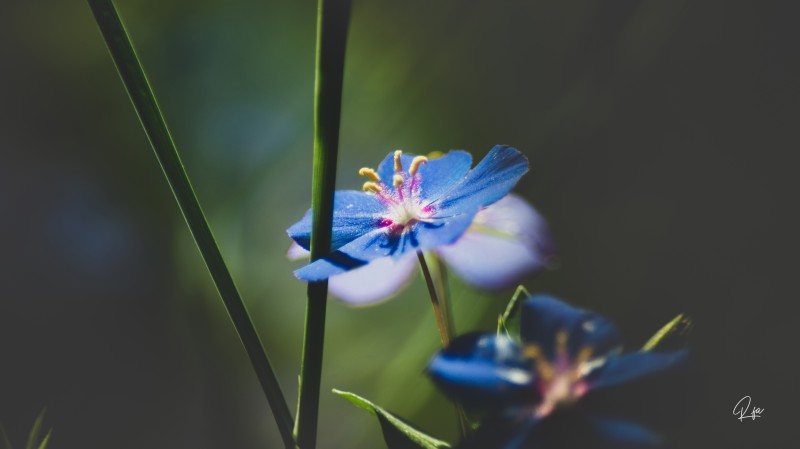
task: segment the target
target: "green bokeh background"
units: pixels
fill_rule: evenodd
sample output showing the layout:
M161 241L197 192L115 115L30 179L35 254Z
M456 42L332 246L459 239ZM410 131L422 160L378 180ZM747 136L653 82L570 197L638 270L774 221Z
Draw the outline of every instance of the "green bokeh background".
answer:
M634 348L680 311L692 314L697 325L692 336L700 387L669 434L675 447L787 447L792 406L797 403L795 346L796 222L797 33L788 6L766 2L616 1L495 1L414 0L401 2L355 0L345 75L338 187L359 188L358 167L377 164L391 149L421 152L466 148L478 159L497 143L512 144L530 157L531 171L516 188L548 218L559 248L560 266L524 284L532 291L548 291L615 319ZM48 406L53 448L279 447L280 441L261 392L130 105L85 2L5 0L0 6L0 149L0 233L4 241L0 265L0 420L19 443L41 407ZM306 288L292 277L285 231L310 204L315 1L117 1L226 259L255 320L291 404L295 402ZM328 392L333 387L359 393L444 438L455 437L452 409L421 372L438 345L438 335L420 277L398 297L377 307L353 309L333 300L329 305L320 434L322 448L382 447L376 419ZM458 329L491 329L513 290L479 294L455 278L451 281ZM757 423L738 423L729 411L745 393L768 412Z

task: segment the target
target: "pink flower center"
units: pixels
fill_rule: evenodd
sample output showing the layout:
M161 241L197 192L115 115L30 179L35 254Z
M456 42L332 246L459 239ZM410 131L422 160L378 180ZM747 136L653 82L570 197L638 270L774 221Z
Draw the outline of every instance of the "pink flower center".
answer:
M532 344L525 346L524 354L533 361L535 369L538 374L537 388L540 394L541 400L532 413L538 417L543 417L548 415L558 408L570 405L576 402L588 391L589 386L584 378L597 362L591 359L593 349L587 346L581 349L574 359L570 359L567 347L567 332L561 330L556 336L556 352L554 361L549 361L538 345Z
M375 170L368 168L359 169L359 174L371 179L363 184L363 190L376 196L386 207L385 213L381 215L380 227L389 227L392 233L401 233L409 229L416 222L429 220L432 216L434 211L432 206L423 203L420 189L421 175L418 171L420 166L429 160L424 156L417 156L413 159L407 172L404 172L401 160L402 151L398 150L394 152L394 174L392 180L392 189L382 181Z

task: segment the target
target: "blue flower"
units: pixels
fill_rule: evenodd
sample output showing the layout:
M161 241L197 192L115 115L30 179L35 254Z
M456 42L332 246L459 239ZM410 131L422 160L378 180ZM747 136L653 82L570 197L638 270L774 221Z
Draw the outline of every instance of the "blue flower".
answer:
M401 263L405 256L420 251L429 251L456 242L473 224L479 211L506 196L523 174L528 171L528 161L518 150L507 146L496 146L470 171L472 160L469 153L462 151L451 151L440 158L428 160L425 156L405 155L399 150L387 156L376 171L368 168L361 169L358 173L370 179L363 185L363 191L337 191L335 195L331 254L297 270L294 274L303 281L319 281L361 267L381 259L386 266ZM288 229L289 236L303 249L309 250L311 229L311 210L303 218Z
M616 391L615 387L673 372L687 359L686 351L668 352L638 351L621 355L621 340L617 328L605 318L589 311L578 309L550 296L538 295L527 299L523 305L519 341L504 334L469 334L455 339L449 347L439 352L428 365L428 372L438 386L449 396L465 405L486 412L482 427L458 447L512 449L575 446L578 437L591 441L593 447L615 447L655 445L660 439L647 428L621 416L621 412L602 400L604 392Z
M555 252L548 227L543 217L525 200L515 194L508 194L497 202L479 211L466 231L454 243L436 248L433 252L467 283L485 290L497 290L517 285L526 277L540 272L550 264ZM398 259L388 256L374 260L362 266L329 278L329 292L334 296L352 305L368 305L391 297L407 286L418 269L417 257L411 252ZM293 242L288 254L290 259L297 260L308 258L309 252Z

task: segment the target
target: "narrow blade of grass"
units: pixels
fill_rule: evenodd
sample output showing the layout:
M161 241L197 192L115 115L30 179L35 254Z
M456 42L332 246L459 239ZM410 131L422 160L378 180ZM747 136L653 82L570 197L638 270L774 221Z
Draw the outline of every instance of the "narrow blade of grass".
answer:
M519 308L518 304L519 300L523 295L527 297L531 295L523 285L519 285L508 304L503 314L498 317L498 325L497 332L498 336L503 331L508 334L509 332L508 326L510 321L517 313Z
M38 445L38 449L46 449L49 443L52 433L52 429L50 429L42 440L40 444Z
M271 408L283 441L287 448L294 448L292 417L270 362L244 303L231 276L195 194L149 83L122 22L111 0L87 0L90 6L127 91L169 184L233 323L245 348Z
M317 40L314 110L314 144L312 190L312 210L311 259L315 260L326 255L331 249L331 230L337 161L345 51L351 0L318 0ZM316 446L327 299L328 283L324 281L309 283L296 426L297 444L302 449L312 449Z
M29 433L25 449L36 449L42 429L47 410L45 407L39 414L35 420L33 425Z
M641 350L644 351L651 351L661 346L672 337L683 334L685 334L691 325L691 320L682 313L674 318L657 331L643 346Z

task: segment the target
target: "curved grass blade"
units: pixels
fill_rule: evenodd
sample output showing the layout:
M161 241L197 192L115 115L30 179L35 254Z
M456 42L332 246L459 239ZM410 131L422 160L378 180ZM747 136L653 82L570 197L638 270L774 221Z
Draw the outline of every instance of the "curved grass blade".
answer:
M451 448L450 444L429 435L413 427L402 419L369 401L353 393L343 391L335 389L332 392L348 400L357 406L377 416L384 436L384 439L389 449L438 449Z
M42 440L37 449L46 449L49 443L52 433L52 429L50 429ZM35 448L30 448L33 449Z
M351 0L318 0L318 9L314 112L314 142L312 188L312 207L311 260L315 260L328 254L331 249L331 232L340 122L342 90L346 42L350 16ZM328 285L327 281L309 283L299 390L296 429L297 444L302 449L312 449L316 447L319 407Z
M30 432L29 433L25 449L37 449L37 442L41 433L47 409L45 406L39 414L35 420ZM46 444L46 441L49 440L50 432L48 432L46 438L41 442Z
M511 333L508 328L512 319L516 316L519 309L519 300L523 295L527 297L531 295L523 285L519 285L516 289L503 314L498 317L497 335L504 331L507 334Z
M111 0L88 0L89 4L134 107L180 208L232 321L245 348L271 408L283 441L287 448L294 448L292 417L270 362L244 303L232 278L195 194L149 83L122 22Z
M685 337L691 326L691 319L687 317L683 314L679 314L655 333L642 347L642 351L650 351L656 348L665 349L666 346L679 346L678 341Z

